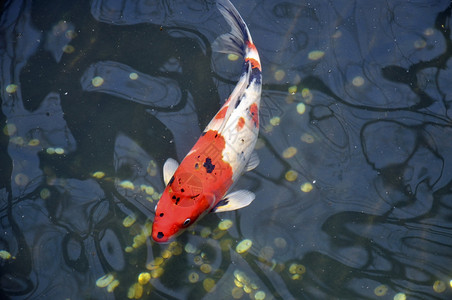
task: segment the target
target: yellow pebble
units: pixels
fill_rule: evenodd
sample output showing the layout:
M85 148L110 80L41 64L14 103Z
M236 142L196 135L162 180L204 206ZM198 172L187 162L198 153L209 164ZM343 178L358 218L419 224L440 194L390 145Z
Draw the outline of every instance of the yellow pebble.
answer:
M230 219L225 219L223 220L219 223L218 228L221 230L227 230L232 227L233 223Z
M133 245L131 245L135 248L137 248L141 246L146 243L147 237L146 235L138 234L140 235L136 235L133 239Z
M208 236L212 233L210 228L208 227L204 227L201 231L200 233L201 237L205 238L210 237Z
M306 107L304 103L298 103L296 109L297 109L297 113L300 114L300 115L305 113L306 109Z
M29 183L29 179L28 176L22 173L18 173L15 177L14 179L15 183L19 186L25 186Z
M223 238L220 242L220 247L222 251L229 251L229 248L230 250L232 244L232 240L228 238L224 239Z
M374 294L377 296L382 296L386 295L387 291L388 291L388 287L387 286L383 284L384 285L381 285L377 286L374 290Z
M264 261L270 261L272 258L275 252L273 248L269 246L266 246L262 248L259 253L259 260Z
M164 269L160 267L157 268L152 270L151 271L151 277L154 278L159 278L162 274L163 276L164 270Z
M3 129L3 133L8 136L10 136L14 135L17 131L17 127L13 124L6 124Z
M49 189L45 188L43 188L40 192L40 197L44 200L50 197L51 193Z
M143 288L141 284L135 283L130 288L128 292L128 297L131 299L139 299L142 297L143 293Z
M64 45L62 51L68 54L69 54L73 53L75 50L74 46L70 45Z
M311 60L315 61L321 59L325 54L325 52L323 51L318 50L314 50L314 51L309 52L308 57L309 60Z
M55 153L60 155L64 154L65 150L63 148L59 147L55 148Z
M211 265L207 264L203 264L200 266L200 270L204 273L206 273L206 274L211 272L212 268Z
M10 253L8 251L4 250L0 250L0 258L3 259L7 260L11 258L12 257Z
M174 246L171 251L172 251L172 254L177 256L178 255L182 254L183 250L181 245L177 244L179 245Z
M125 217L123 221L123 226L127 228L128 227L132 226L135 222L136 221L136 217L133 213L132 215Z
M212 235L212 238L217 240L224 236L227 232L226 230L220 230L219 228L215 228Z
M92 176L93 177L99 179L103 178L105 175L105 173L101 171L97 171L93 173Z
M256 300L261 300L265 299L266 295L264 291L257 291L254 297L255 297Z
M105 274L105 275L96 280L96 286L101 288L106 287L114 280L114 278L112 274Z
M363 85L365 81L364 82L364 78L360 76L357 76L353 78L352 83L355 87L359 87Z
M167 250L164 250L162 253L162 257L165 259L167 259L171 257L172 255L171 251Z
M302 95L302 96L306 102L306 103L310 103L311 102L313 98L313 94L311 92L308 88L303 88L301 93Z
M445 291L446 289L446 284L445 282L440 280L436 280L433 285L433 290L438 293L441 293Z
M239 56L235 54L231 54L233 53L229 54L228 55L228 60L233 61L235 61L239 59Z
M298 173L294 170L289 170L289 171L285 173L285 179L290 182L292 182L296 180L298 176Z
M117 281L116 279L112 281L107 287L107 291L111 293L111 292L115 291L114 290L119 284L120 283L118 279Z
M18 87L16 84L9 84L8 86L7 84L6 91L6 92L12 94L10 93L15 93L17 91Z
M272 126L276 126L280 125L280 121L281 121L280 117L276 116L270 119L270 123Z
M299 274L293 274L291 277L292 280L297 280L301 278L301 275Z
M148 195L153 195L155 192L154 188L152 186L148 186L143 184L143 185L140 186L141 191L143 191Z
M195 256L194 259L193 258L195 264L198 265L202 265L203 261L201 257L202 256L197 255L199 256Z
M312 191L313 187L311 183L307 182L305 183L303 183L300 188L301 190L302 191L306 193Z
M249 292L250 294L252 290L250 286L246 285L244 285L243 289L245 293L249 294Z
M215 286L215 281L211 278L206 278L205 280L204 278L203 285L204 289L208 292L210 292L214 290Z
M128 253L134 252L133 251L134 248L130 246L128 246L125 248L125 252Z
M125 189L134 190L134 185L131 181L125 180L126 181L122 181L119 185L121 187Z
M292 85L294 86L290 86L288 89L288 92L293 95L297 92L297 87L296 85Z
M393 299L396 300L406 300L406 294L402 293L396 293L398 294L394 295Z
M287 148L283 151L282 156L287 159L290 158L292 158L297 152L297 148L295 147L291 146Z
M414 47L417 49L422 49L426 47L427 45L426 41L424 40L416 40L414 43Z
M287 245L287 243L285 239L281 237L277 237L274 239L274 243L277 248L285 248Z
M301 275L305 273L306 271L306 269L304 265L300 264L298 264L296 269L296 273Z
M238 279L234 279L234 280L235 285L239 288L242 288L243 287L243 283L241 283Z
M310 144L314 142L314 137L312 135L308 134L304 133L306 134L304 134L301 136L301 140L306 143Z
M151 269L155 269L155 267L160 266L164 261L165 260L161 257L158 257L156 258L147 265L154 268Z
M294 274L298 273L296 271L298 265L294 263L290 265L289 268L289 272L290 274Z
M133 72L129 74L129 78L132 80L134 80L138 79L138 74L134 72Z
M184 248L184 250L188 253L195 253L196 251L196 250L195 246L191 245L193 244L187 243Z
M244 293L242 288L240 287L234 287L231 292L232 292L232 297L235 299L240 299L243 295Z
M31 139L28 143L29 146L36 146L40 144L40 141L37 139Z
M50 147L46 149L47 154L51 154L49 155L55 154L55 149L51 147Z
M148 165L147 169L147 173L151 176L156 176L158 173L157 163L155 161L151 160Z
M236 252L240 254L243 253L244 253L250 249L252 245L252 241L250 239L246 239L242 241L236 246Z
M92 81L92 85L95 87L99 87L104 83L104 79L102 77L98 76L97 76L93 78Z
M283 80L285 76L285 72L282 70L278 70L274 73L274 77L277 81L281 81Z
M195 272L191 272L188 277L190 283L194 283L198 282L199 278L199 274Z
M138 283L142 285L145 285L146 284L150 281L151 277L150 273L146 272L143 272L139 274L138 279Z

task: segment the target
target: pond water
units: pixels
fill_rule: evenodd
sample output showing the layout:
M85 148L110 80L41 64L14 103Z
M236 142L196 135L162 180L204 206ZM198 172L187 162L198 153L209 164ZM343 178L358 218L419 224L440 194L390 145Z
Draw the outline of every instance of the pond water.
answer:
M261 56L263 75L260 136L256 148L261 161L257 169L243 175L237 186L256 192L256 200L248 207L232 212L209 214L168 245L155 244L149 237L155 203L163 189L162 166L167 157L182 159L230 93L241 71L241 61L212 51L211 42L229 29L213 1L122 1L112 0L72 1L5 1L0 19L1 104L0 123L0 291L4 298L21 299L304 299L452 299L452 74L451 1L233 1L247 24ZM243 242L251 247L243 252L236 249Z

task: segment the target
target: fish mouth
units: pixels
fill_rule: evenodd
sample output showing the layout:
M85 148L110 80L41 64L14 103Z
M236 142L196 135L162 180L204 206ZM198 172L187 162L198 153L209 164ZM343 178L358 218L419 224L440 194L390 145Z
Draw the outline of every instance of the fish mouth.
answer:
M153 230L152 236L152 240L155 242L162 244L168 244L172 237L165 236L165 234L163 232L159 231L155 233Z

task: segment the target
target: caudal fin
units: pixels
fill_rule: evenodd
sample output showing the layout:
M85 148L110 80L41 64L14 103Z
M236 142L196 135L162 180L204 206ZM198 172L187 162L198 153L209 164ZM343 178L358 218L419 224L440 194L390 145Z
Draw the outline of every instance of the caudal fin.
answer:
M222 35L215 40L212 46L213 50L217 52L226 53L230 53L245 57L246 53L247 46L250 42L252 45L252 39L246 24L236 9L229 0L217 0L217 7L231 27L231 32Z

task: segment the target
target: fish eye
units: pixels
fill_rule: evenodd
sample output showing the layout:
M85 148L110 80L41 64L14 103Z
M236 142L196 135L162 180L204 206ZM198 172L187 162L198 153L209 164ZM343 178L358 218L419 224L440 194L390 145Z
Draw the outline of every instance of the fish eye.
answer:
M191 220L189 219L191 218L188 218L184 221L183 226L188 226L189 225Z

